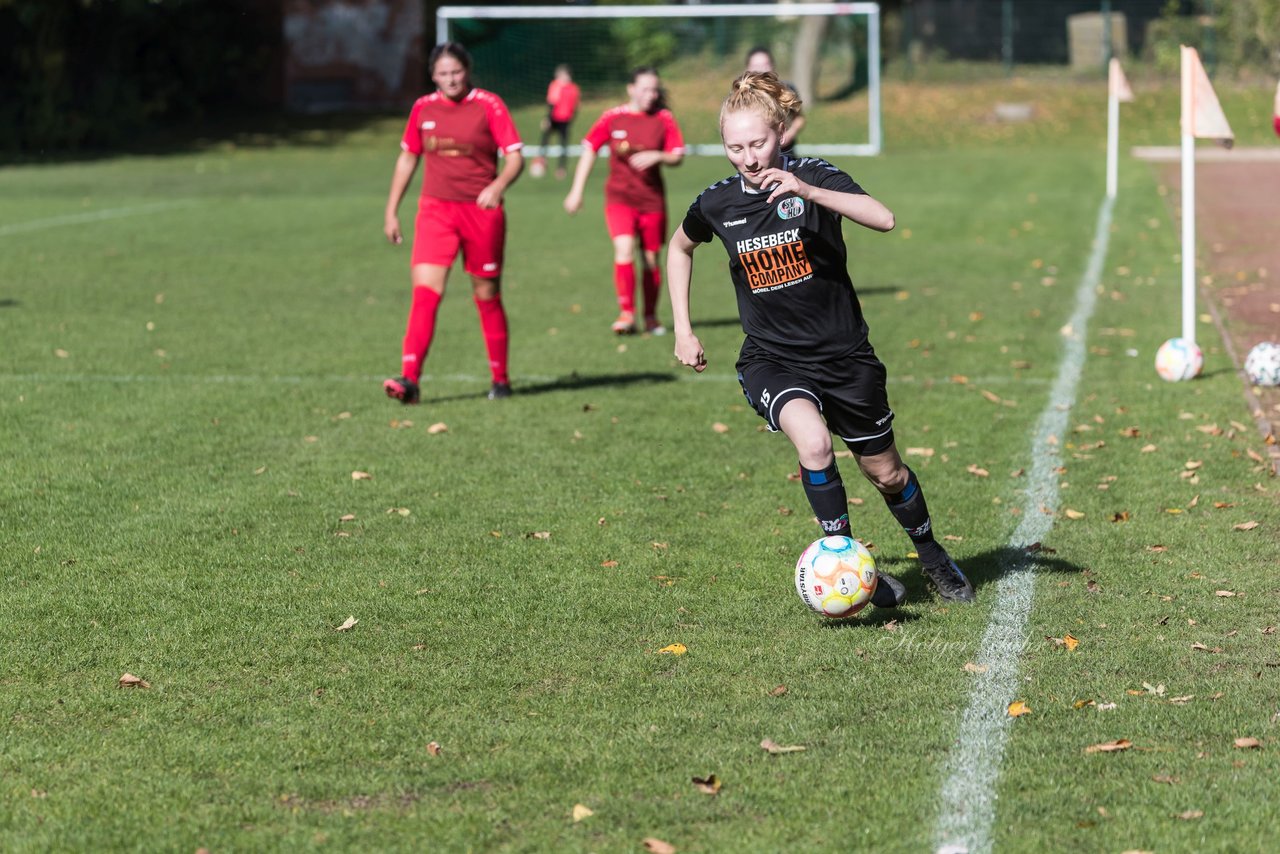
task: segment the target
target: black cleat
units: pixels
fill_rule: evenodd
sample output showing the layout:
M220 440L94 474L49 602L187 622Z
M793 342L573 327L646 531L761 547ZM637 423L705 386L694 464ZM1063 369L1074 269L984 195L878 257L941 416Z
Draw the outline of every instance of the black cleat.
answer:
M922 563L923 572L935 587L941 599L951 602L974 602L975 592L971 584L953 560L943 551L940 558L930 563Z
M495 400L508 398L512 396L513 392L509 383L504 383L494 382L487 395L489 400Z
M904 585L896 578L881 571L878 575L877 585L870 602L878 608L896 608L903 604L906 598L906 591Z
M384 391L388 397L399 400L406 405L419 403L420 391L418 384L402 376L397 378L390 378L384 381L383 386Z

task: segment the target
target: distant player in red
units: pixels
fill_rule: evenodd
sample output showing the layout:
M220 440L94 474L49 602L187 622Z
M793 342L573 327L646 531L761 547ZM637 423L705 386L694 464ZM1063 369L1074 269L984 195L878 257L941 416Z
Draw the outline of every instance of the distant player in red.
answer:
M437 312L453 262L461 251L472 288L488 353L492 380L490 400L511 396L508 368L508 325L500 294L505 234L503 195L522 170L521 141L504 102L497 95L470 85L471 56L460 44L450 42L436 46L427 64L438 91L421 98L412 107L393 174L384 218L384 233L394 245L403 241L397 210L421 158L426 158L413 244L411 273L413 299L403 344L402 376L384 381L385 394L406 404L418 403L421 371L434 334ZM498 155L504 160L498 172Z
M635 249L639 239L644 302L644 330L653 334L666 333L656 314L661 280L658 257L667 235L666 198L660 166L678 166L683 158L684 139L674 117L663 105L658 72L649 66L633 70L627 103L606 111L587 133L572 185L563 206L570 215L581 209L584 188L599 150L607 144L610 149L610 171L605 187L605 219L614 247L615 288L620 314L611 327L618 335L635 333Z
M569 133L571 124L576 115L580 99L580 88L573 82L570 68L566 63L556 67L553 79L549 85L546 97L549 112L543 121L540 145L543 154L534 160L531 170L533 177L540 177L545 173L547 144L553 133L559 137L560 149L556 178L563 179L567 174Z
M1280 135L1280 83L1278 83L1274 101L1273 112L1273 126L1277 135Z

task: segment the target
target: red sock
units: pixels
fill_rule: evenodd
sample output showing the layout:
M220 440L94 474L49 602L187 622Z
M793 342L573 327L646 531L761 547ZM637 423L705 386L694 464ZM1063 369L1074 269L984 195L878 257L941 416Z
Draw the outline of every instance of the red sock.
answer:
M508 328L507 321L500 294L491 300L474 299L481 322L482 331L489 357L492 378L494 383L508 383Z
M642 274L645 311L645 318L657 318L658 298L661 285L661 271L657 266L650 268L644 269Z
M426 358L434 333L437 313L442 295L429 287L418 285L413 288L413 298L402 349L402 373L405 378L415 383L419 381L423 364Z
M615 282L615 290L620 311L634 314L635 278L634 262L620 263L615 262L614 268Z

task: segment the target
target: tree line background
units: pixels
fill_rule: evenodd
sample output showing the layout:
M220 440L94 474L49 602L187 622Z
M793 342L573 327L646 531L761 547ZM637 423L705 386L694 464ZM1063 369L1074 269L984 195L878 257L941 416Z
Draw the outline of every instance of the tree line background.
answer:
M0 153L32 155L63 151L119 149L159 130L195 126L208 119L282 108L283 24L285 0L0 0ZM1131 39L1142 43L1141 56L1159 67L1176 61L1178 43L1195 44L1220 71L1280 74L1280 0L1167 0L1155 11L1147 11L1160 0L1110 0L1110 8L1140 19L1140 28L1131 23ZM898 39L904 19L915 22L913 39L927 33L924 50L939 60L966 58L966 45L989 44L991 24L1003 3L1011 3L1021 29L1030 34L1037 16L1057 26L1065 13L1100 8L1100 0L883 0L885 31L884 60L890 64L910 47ZM677 27L666 21L624 21L595 46L604 68L619 62L663 64L682 48ZM436 3L424 3L426 27L433 28ZM503 61L518 66L521 60L503 44ZM469 34L483 49L483 25ZM1024 53L1019 62L1056 61ZM984 31L965 37L965 27ZM320 0L287 0L295 4Z

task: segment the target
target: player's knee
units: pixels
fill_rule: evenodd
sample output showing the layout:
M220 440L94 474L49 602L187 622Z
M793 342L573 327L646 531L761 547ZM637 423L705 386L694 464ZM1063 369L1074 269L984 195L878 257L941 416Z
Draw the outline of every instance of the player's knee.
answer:
M801 464L810 469L818 469L825 468L834 459L832 443L828 434L816 434L797 437L792 441L797 451Z
M909 479L909 469L904 465L895 466L887 463L877 464L865 464L860 465L864 476L880 493L895 494L902 492L905 488Z

